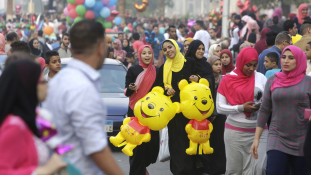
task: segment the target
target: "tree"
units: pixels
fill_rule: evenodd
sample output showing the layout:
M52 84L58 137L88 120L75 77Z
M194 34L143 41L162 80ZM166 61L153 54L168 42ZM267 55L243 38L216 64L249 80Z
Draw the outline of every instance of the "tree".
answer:
M118 0L118 5L120 14L119 14L122 19L122 21L125 21L125 4L126 6L125 0Z

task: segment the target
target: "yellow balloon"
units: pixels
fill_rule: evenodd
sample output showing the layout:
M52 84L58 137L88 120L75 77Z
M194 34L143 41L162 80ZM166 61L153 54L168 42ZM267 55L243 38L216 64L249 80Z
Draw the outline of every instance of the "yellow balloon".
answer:
M134 109L134 113L135 117L131 117L125 118L121 127L121 130L116 137L110 137L110 142L115 146L120 147L126 145L122 150L126 155L131 156L133 155L133 149L138 145L140 145L144 142L149 142L151 138L150 130L158 131L166 127L169 122L176 114L180 112L180 106L178 102L172 103L170 97L164 95L164 91L162 87L154 87L151 92L150 92L136 103Z
M179 82L180 96L180 109L183 114L186 118L190 119L190 122L186 126L186 130L188 137L190 141L190 145L188 149L186 149L186 153L190 155L197 155L197 147L199 143L199 154L202 154L202 150L204 154L209 154L213 153L213 148L210 147L210 141L209 143L210 134L213 129L212 124L206 119L213 114L214 108L214 103L211 92L209 88L209 83L206 79L202 78L198 83L193 82L189 84L187 80L183 80Z
M31 30L35 30L35 26L33 25L31 25L30 28Z
M300 40L302 37L301 35L297 34L295 35L297 36L292 36L292 38L293 44Z

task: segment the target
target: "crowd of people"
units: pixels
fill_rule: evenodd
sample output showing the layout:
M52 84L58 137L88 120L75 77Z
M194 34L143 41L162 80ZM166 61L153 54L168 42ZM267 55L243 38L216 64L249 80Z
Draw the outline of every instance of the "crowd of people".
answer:
M41 174L53 174L59 172L71 163L84 174L123 174L114 159L109 148L105 131L102 124L105 116L105 107L99 95L100 74L96 71L102 67L105 58L115 59L123 63L128 69L126 77L124 94L129 97L128 117L134 116L133 110L136 102L142 98L156 85L165 89L165 95L171 96L172 102L180 102L178 83L183 79L197 83L202 77L208 80L215 106L212 116L208 118L213 124L214 129L210 137L210 143L215 153L207 155L189 155L184 151L190 146L185 127L189 121L182 113L178 113L168 124L170 160L170 170L174 175L207 174L213 175L226 174L311 175L311 116L305 116L305 110L311 108L311 20L308 15L309 11L307 4L301 4L298 9L298 15L291 13L285 18L280 8L276 8L272 17L245 11L240 14L232 14L228 31L230 38L219 37L220 28L207 28L205 21L197 20L193 26L188 26L184 20L156 19L145 20L136 19L135 24L115 26L118 33L110 35L106 34L101 24L91 20L84 20L65 30L55 40L46 38L42 30L34 31L32 37L26 38L13 31L0 35L0 60L1 64L0 91L0 174L6 175ZM64 137L63 143L73 145L75 149L63 155L69 162L64 161L41 141L36 122L36 109L39 106L50 111L58 133ZM160 145L158 131L151 131L152 139L134 149L134 155L129 158L130 168L130 175L149 175L147 167L157 161ZM65 70L61 70L61 58L74 57Z

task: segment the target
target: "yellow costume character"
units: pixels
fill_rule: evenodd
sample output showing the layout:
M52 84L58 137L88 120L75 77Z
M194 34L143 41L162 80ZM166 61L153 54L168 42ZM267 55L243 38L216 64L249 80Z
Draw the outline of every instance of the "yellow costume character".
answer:
M150 92L136 103L134 109L134 113L135 117L125 118L121 127L121 130L116 137L110 137L110 142L115 146L122 147L120 146L126 145L122 150L126 155L131 156L133 155L133 150L137 145L141 145L143 141L144 142L149 142L151 138L150 129L156 131L160 130L167 126L168 122L180 111L179 102L172 103L169 97L164 95L164 90L160 87L154 87L151 92Z
M180 94L180 105L181 111L186 118L191 119L189 123L186 126L186 131L188 135L190 142L190 147L186 151L187 154L192 155L197 155L197 147L200 143L199 150L199 154L202 154L202 149L204 154L209 154L213 153L213 148L210 147L210 141L209 143L210 134L213 129L212 124L206 119L213 113L214 109L214 104L210 89L209 88L209 82L205 79L202 78L198 83L193 82L189 84L186 80L182 80L179 84Z

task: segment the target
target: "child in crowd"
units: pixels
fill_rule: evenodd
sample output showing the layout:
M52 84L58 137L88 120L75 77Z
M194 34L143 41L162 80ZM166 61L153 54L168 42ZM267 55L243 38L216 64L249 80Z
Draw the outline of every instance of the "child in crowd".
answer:
M264 65L267 70L268 70L265 75L267 79L272 75L274 75L276 73L281 71L282 70L278 68L279 58L278 54L275 52L271 52L269 53L265 56L265 60Z
M45 55L46 55L46 59L45 60L46 64L46 68L50 69L49 70L49 74L48 72L44 77L44 78L46 81L50 81L50 79L54 77L61 69L61 60L58 52L56 51L54 51L50 50L52 51L47 51Z
M306 74L309 76L311 76L311 61L310 63L311 59L311 42L308 42L306 46L306 51L305 52L307 59L307 67Z
M127 69L128 67L128 70L131 66L135 65L138 65L139 63L140 62L136 59L134 57L133 53L129 52L126 54L126 60L128 63Z

